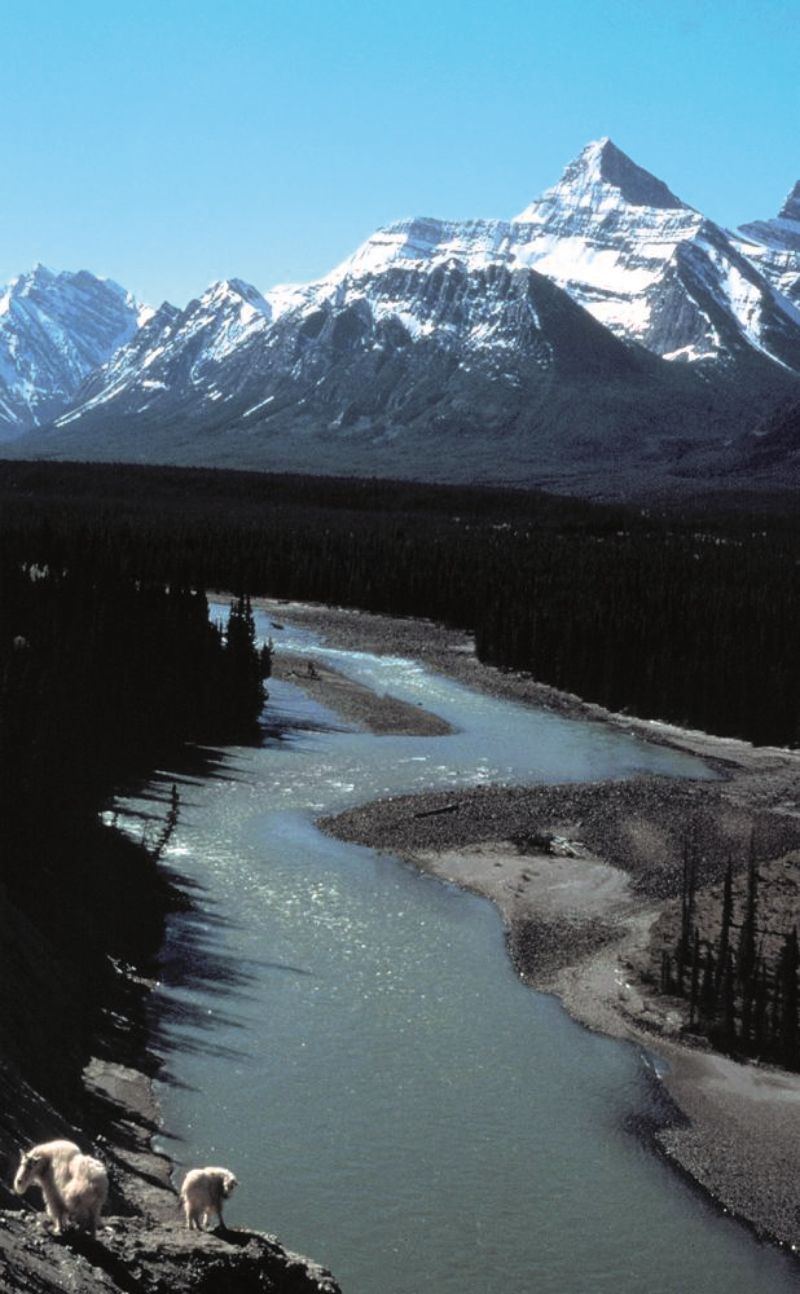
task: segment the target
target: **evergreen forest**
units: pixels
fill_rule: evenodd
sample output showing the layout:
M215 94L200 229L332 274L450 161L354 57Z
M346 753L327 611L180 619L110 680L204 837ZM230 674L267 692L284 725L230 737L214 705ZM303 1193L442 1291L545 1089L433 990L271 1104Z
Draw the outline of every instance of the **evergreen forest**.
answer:
M4 836L2 943L6 984L26 980L24 1005L12 992L2 1003L2 1051L5 1061L47 1077L53 1040L28 1027L31 1018L55 1018L78 1067L107 1007L115 967L156 955L171 894L157 869L158 842L136 845L101 823L100 813L119 786L145 776L186 748L255 737L270 657L255 644L249 597L259 594L428 618L473 632L480 657L609 707L760 742L795 746L800 738L797 673L800 621L800 530L789 502L746 500L663 509L592 504L537 492L122 465L1 462L0 471L0 790ZM712 983L721 1002L728 974L725 950L707 971L685 943L664 975L709 1004ZM227 590L234 605L228 629L209 624L205 591Z
M664 509L595 504L536 492L171 468L0 462L0 498L4 544L23 560L44 566L73 567L78 553L131 576L193 589L220 589L350 606L377 612L425 617L474 632L479 658L501 667L528 670L539 680L611 708L766 744L796 745L800 737L796 659L800 642L800 527L792 498L721 498Z
M0 807L3 832L0 884L0 1070L34 1076L39 1092L65 1106L64 1084L77 1092L81 1068L90 1052L101 1055L112 1034L131 1029L129 967L144 968L160 948L166 912L180 899L156 865L180 810L177 788L142 842L133 842L100 816L116 790L144 779L162 762L181 765L189 742L202 765L204 744L249 740L258 736L270 654L257 647L249 601L242 595L234 599L227 626L210 624L205 593L177 581L149 577L129 550L75 523L68 544L48 540L46 523L37 538L4 525L0 557ZM114 1054L139 1051L131 1040L117 1037Z
M698 898L699 861L695 842L689 836L684 851L678 939L673 948L664 948L661 955L660 992L687 1000L689 1009L688 1030L708 1037L717 1048L729 1054L765 1060L795 1071L800 1069L800 1025L798 987L800 956L797 926L782 930L773 911L764 916L760 911L761 874L752 837L746 873L734 873L733 859L729 859L718 904L707 899L700 914ZM786 884L785 878L778 877L777 885Z

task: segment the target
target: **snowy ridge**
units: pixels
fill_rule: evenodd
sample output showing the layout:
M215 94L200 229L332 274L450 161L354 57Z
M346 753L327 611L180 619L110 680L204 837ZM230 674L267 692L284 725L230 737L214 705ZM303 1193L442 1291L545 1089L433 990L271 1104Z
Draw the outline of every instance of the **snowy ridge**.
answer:
M47 422L72 399L83 380L135 334L143 309L122 287L110 280L97 278L86 271L57 273L39 264L31 272L19 276L0 292L0 435L17 435L20 430Z
M509 226L499 221L459 224L423 219L401 221L376 233L349 258L315 286L311 300L316 309L325 303L336 310L360 301L376 322L397 320L414 341L435 337L444 347L469 353L524 346L526 329L540 327L533 300L508 314L508 276L498 272L515 268L509 248ZM474 286L464 292L462 280L471 278ZM454 295L460 297L460 309L452 310Z
M791 305L770 291L724 231L673 195L666 185L637 166L606 138L590 144L566 169L560 181L520 213L515 230L517 259L551 278L616 335L638 342L664 358L682 360L725 360L742 342L785 364L785 330L793 331L798 323ZM779 348L773 351L769 333L775 328L783 334ZM708 294L717 308L713 321L708 309ZM795 366L800 367L800 334Z
M589 143L577 158L567 166L559 181L515 218L518 224L538 221L543 206L580 208L588 208L594 211L618 209L621 205L664 210L692 210L675 196L664 183L636 164L606 136Z
M271 306L256 288L237 278L213 283L200 298L192 301L182 312L167 302L152 315L128 344L120 348L106 364L91 376L79 393L78 404L54 422L57 427L74 422L87 412L124 396L138 398L135 411L144 412L172 393L176 387L206 388L206 398L218 400L223 396L214 385L218 368L245 342L267 330L272 318Z
M744 264L741 246L622 153L608 138L590 143L565 171L558 183L529 205L513 221L489 220L450 222L428 218L406 219L379 230L326 277L285 299L284 309L314 308L325 302L340 306L362 297L382 316L393 312L419 336L435 330L435 322L379 288L388 270L400 268L420 274L445 271L456 262L472 273L496 265L535 270L552 280L616 336L640 344L664 358L688 361L725 360L743 344L781 363L800 368L800 333L796 361L785 356L798 319L779 282L763 282L757 266ZM704 298L710 293L725 318L711 321ZM775 348L770 333L781 333Z
M144 415L203 426L273 427L294 417L328 429L381 427L394 438L409 419L445 426L485 415L497 427L524 417L548 391L542 426L555 416L556 394L570 383L637 384L654 357L699 375L672 385L689 403L706 380L769 384L800 372L800 184L795 186L777 217L731 234L691 207L604 137L587 145L555 184L510 220L446 221L428 217L403 219L378 230L327 275L313 283L280 285L263 294L240 279L223 279L181 310L166 303L157 311L141 308L119 287L88 275L55 275L38 267L0 295L0 421L19 427L52 420L55 430ZM60 371L26 365L35 337L59 359Z
M800 306L800 180L790 192L777 217L753 222L742 226L733 237L742 252L779 293Z

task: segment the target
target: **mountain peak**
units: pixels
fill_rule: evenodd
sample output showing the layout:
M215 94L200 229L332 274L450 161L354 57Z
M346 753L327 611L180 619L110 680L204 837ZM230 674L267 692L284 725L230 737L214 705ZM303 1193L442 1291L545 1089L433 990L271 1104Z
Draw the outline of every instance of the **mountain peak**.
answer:
M779 213L779 218L796 221L800 222L800 180L798 180L787 197L785 202Z
M546 191L542 198L556 201L570 207L597 207L608 195L608 189L615 190L624 202L632 206L665 209L689 209L663 182L639 166L615 145L609 137L604 136L587 144L578 157L567 166L557 184ZM539 199L515 219L521 222L531 218L539 204Z
M135 304L133 295L112 279L104 276L98 276L85 269L75 271L65 270L55 270L38 260L32 268L17 275L8 285L8 289L16 296L27 296L33 291L49 293L54 291L68 293L73 290L84 291L98 291L104 294L109 293L130 305Z
M51 286L58 277L57 273L46 266L41 262L37 262L33 268L18 275L9 282L7 290L15 296L26 296L34 288L46 288Z
M597 185L608 185L619 190L624 200L632 205L671 209L685 208L686 204L676 197L662 181L635 163L606 136L589 143L577 158L566 169L556 188L561 189L567 187L578 190L582 195Z
M88 271L54 270L40 263L17 277L0 294L0 440L51 419L66 406L88 374L105 364L119 347L125 344L136 331L140 307L131 294L109 279L99 279Z
M233 298L237 303L243 303L251 307L260 313L269 317L271 313L270 306L260 291L252 285L239 278L231 278L217 281L208 288L201 299L204 304L213 304L218 305L229 301Z

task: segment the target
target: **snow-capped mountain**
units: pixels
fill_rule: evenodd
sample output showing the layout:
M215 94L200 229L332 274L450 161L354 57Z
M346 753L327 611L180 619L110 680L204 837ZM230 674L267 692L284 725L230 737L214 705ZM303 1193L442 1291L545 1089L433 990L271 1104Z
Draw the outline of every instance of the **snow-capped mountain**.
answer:
M416 266L395 265L370 276L370 295L320 291L271 319L270 305L244 284L219 284L181 313L165 306L81 390L79 403L57 419L52 432L114 426L117 420L171 419L240 429L315 426L326 433L364 434L373 439L394 438L416 422L511 427L536 394L575 382L636 381L652 374L653 361L643 352L633 352L572 302L565 293L534 272L491 263L472 270L456 259L429 272Z
M263 296L237 279L215 285L180 313L162 312L85 386L74 408L57 420L64 427L104 405L107 415L132 415L180 405L188 416L201 416L203 403L236 402L241 394L264 411L277 397L269 383L293 384L306 367L303 346L321 311L365 319L414 345L433 341L466 368L481 366L496 372L499 381L520 385L520 375L508 375L518 359L530 359L530 315L516 297L506 300L499 285L533 269L550 279L619 339L636 343L666 359L720 364L760 356L800 372L800 312L744 254L744 246L675 196L666 185L632 162L607 138L588 145L556 184L513 220L449 222L426 218L403 220L379 230L330 274L310 285L274 289ZM547 364L547 341L539 336L533 362ZM284 342L287 334L298 335L298 353ZM331 354L334 369L342 360Z
M555 186L527 207L517 219L518 255L557 282L616 334L638 342L667 359L726 360L751 347L800 371L800 312L771 288L720 227L677 198L662 182L639 168L606 137L587 146Z
M524 209L513 221L444 222L430 219L402 221L380 230L316 288L316 300L371 295L370 281L394 264L428 271L456 259L474 270L491 263L536 270L554 281L617 337L636 342L666 359L720 361L755 350L800 372L800 312L766 280L722 229L677 198L666 185L635 164L607 138L590 143L566 169L558 183ZM383 303L380 308L403 310L402 301Z
M72 399L83 380L131 338L146 312L120 285L94 276L86 271L56 273L39 264L33 270L14 279L0 294L0 439L52 420Z
M561 485L604 464L661 459L665 453L682 454L684 443L726 427L731 404L715 404L701 375L690 365L671 364L616 337L551 281L535 271L490 261L471 269L455 258L432 269L398 263L369 276L369 294L352 292L350 284L287 308L269 322L250 321L249 331L213 363L206 352L230 336L230 292L217 293L217 314L202 310L204 345L196 349L199 332L188 326L200 303L181 314L162 310L80 392L84 399L38 437L37 448L68 457L107 457L314 472L365 473L444 480L502 480L516 484L543 481Z
M331 273L310 285L278 287L264 294L235 278L215 285L183 310L165 304L88 376L67 408L22 447L55 453L282 468L527 480L544 464L585 461L667 462L744 430L779 400L795 400L800 389L800 312L787 266L800 250L800 191L796 189L778 218L731 235L692 208L605 138L588 145L554 185L512 220L443 221L430 218L405 219L379 230Z
M141 414L178 401L189 417L198 401L214 402L224 397L216 382L217 375L225 372L225 362L250 339L264 335L273 314L270 306L258 290L236 278L215 283L198 299L192 300L183 311L165 302L115 354L84 383L77 406L56 420L56 426L64 426L106 405L129 414Z
M797 181L776 218L752 222L743 226L738 231L737 244L743 253L776 288L800 308L800 181Z

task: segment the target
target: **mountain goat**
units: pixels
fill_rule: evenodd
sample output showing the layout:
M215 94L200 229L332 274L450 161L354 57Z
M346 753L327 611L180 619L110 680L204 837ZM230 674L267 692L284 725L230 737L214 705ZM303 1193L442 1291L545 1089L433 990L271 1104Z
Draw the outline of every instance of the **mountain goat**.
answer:
M213 1213L217 1214L220 1226L224 1227L223 1202L231 1195L238 1184L236 1178L229 1170L218 1167L207 1167L189 1170L181 1186L180 1197L184 1211L187 1227L200 1230L208 1225Z
M83 1154L75 1143L67 1140L56 1140L35 1146L22 1154L13 1185L15 1193L22 1196L30 1186L38 1186L41 1190L48 1216L53 1220L55 1234L61 1234L69 1222L94 1235L108 1194L109 1185L106 1170L99 1160Z

